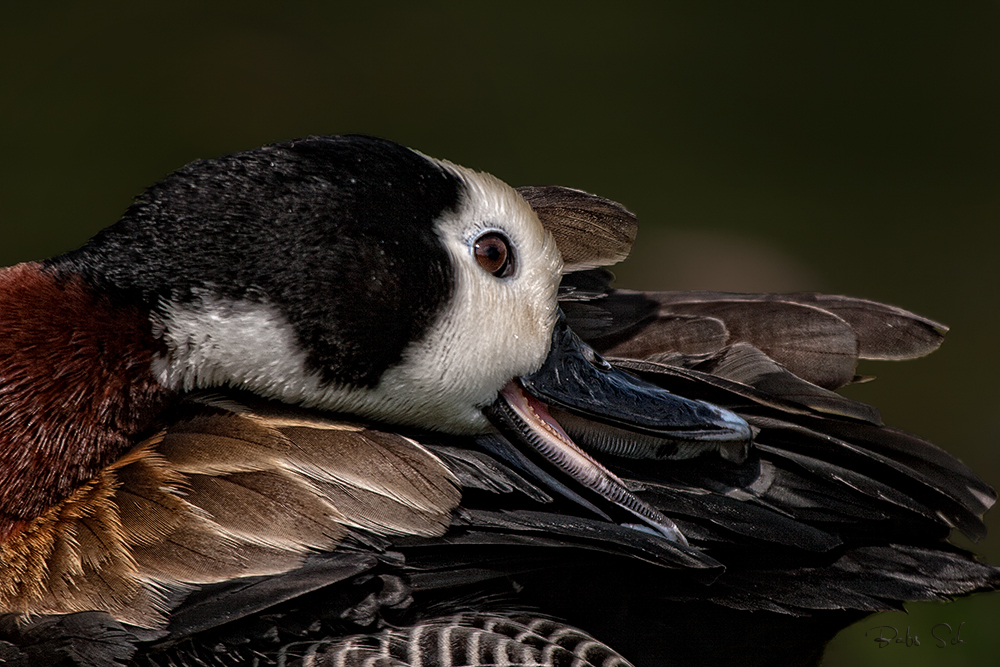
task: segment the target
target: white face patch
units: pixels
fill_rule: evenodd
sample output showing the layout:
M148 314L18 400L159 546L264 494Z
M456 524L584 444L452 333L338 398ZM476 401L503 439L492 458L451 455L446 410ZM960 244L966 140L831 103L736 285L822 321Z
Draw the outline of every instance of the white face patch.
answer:
M528 204L508 185L491 176L443 162L444 167L461 178L467 189L458 210L439 219L435 227L451 258L456 281L454 294L424 338L408 347L400 364L385 374L379 386L389 392L402 391L404 387L421 387L429 394L420 419L430 418L439 430L454 432L482 432L492 430L479 409L495 400L499 389L512 379L536 371L547 356L558 309L556 297L563 263L553 237L545 230ZM492 229L502 232L512 243L515 265L514 274L501 280L484 270L477 261L473 250L475 240Z
M292 326L275 306L261 302L234 302L218 298L207 291L191 303L166 305L162 318L154 324L154 333L166 343L168 353L153 360L153 374L162 385L177 391L227 386L251 391L259 395L309 407L453 433L479 433L493 430L479 409L493 401L501 387L514 378L538 370L547 355L557 311L556 295L563 263L552 236L543 228L531 208L514 190L494 177L442 162L442 166L460 178L466 187L460 206L437 221L435 228L451 259L455 278L454 293L423 338L408 345L399 363L385 372L376 387L366 388L325 384L317 373L308 371L306 351L302 349ZM516 264L513 275L501 280L482 269L473 255L474 240L489 230L501 231L511 242Z

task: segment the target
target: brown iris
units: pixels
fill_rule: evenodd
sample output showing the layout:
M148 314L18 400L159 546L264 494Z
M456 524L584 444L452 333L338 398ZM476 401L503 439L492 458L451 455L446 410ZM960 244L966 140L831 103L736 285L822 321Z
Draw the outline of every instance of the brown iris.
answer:
M508 238L497 232L488 232L476 240L474 247L474 253L477 261L484 270L499 278L505 278L512 274L514 269L513 254Z

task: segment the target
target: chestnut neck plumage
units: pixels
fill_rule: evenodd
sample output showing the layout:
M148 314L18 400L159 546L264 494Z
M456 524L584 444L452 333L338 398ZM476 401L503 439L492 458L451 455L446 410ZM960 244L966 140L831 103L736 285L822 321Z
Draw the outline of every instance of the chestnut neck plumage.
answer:
M21 531L40 515L125 452L146 431L174 397L151 376L151 361L161 348L151 335L149 314L141 308L111 302L78 277L55 274L36 263L27 263L0 270L0 543Z

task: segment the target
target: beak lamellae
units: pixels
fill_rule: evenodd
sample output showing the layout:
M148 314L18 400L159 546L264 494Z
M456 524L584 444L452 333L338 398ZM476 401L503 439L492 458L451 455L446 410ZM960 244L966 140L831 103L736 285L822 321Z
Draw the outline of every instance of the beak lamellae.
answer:
M633 458L675 459L692 457L703 452L719 451L725 459L742 461L753 435L749 425L735 413L704 402L686 399L614 368L578 338L560 317L554 330L549 354L539 371L509 383L486 414L501 431L528 446L578 482L636 516L670 540L686 544L685 538L669 519L632 494L621 480L573 442L575 438L591 449ZM560 415L561 423L550 413Z

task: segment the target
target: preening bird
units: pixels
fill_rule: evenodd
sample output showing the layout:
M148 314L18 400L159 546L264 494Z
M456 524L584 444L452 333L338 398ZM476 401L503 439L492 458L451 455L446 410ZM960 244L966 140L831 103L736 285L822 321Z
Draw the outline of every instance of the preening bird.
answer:
M562 186L513 188L490 176L373 137L313 137L189 164L144 192L119 220L75 252L0 270L0 633L0 658L14 665L59 664L585 665L730 664L814 664L835 631L872 611L998 588L1000 571L946 541L952 528L978 540L995 493L954 457L914 436L883 426L876 410L834 392L854 380L858 359L909 359L938 347L946 328L904 310L859 299L811 294L640 293L613 289L607 267L625 258L635 238L636 220L622 205Z

